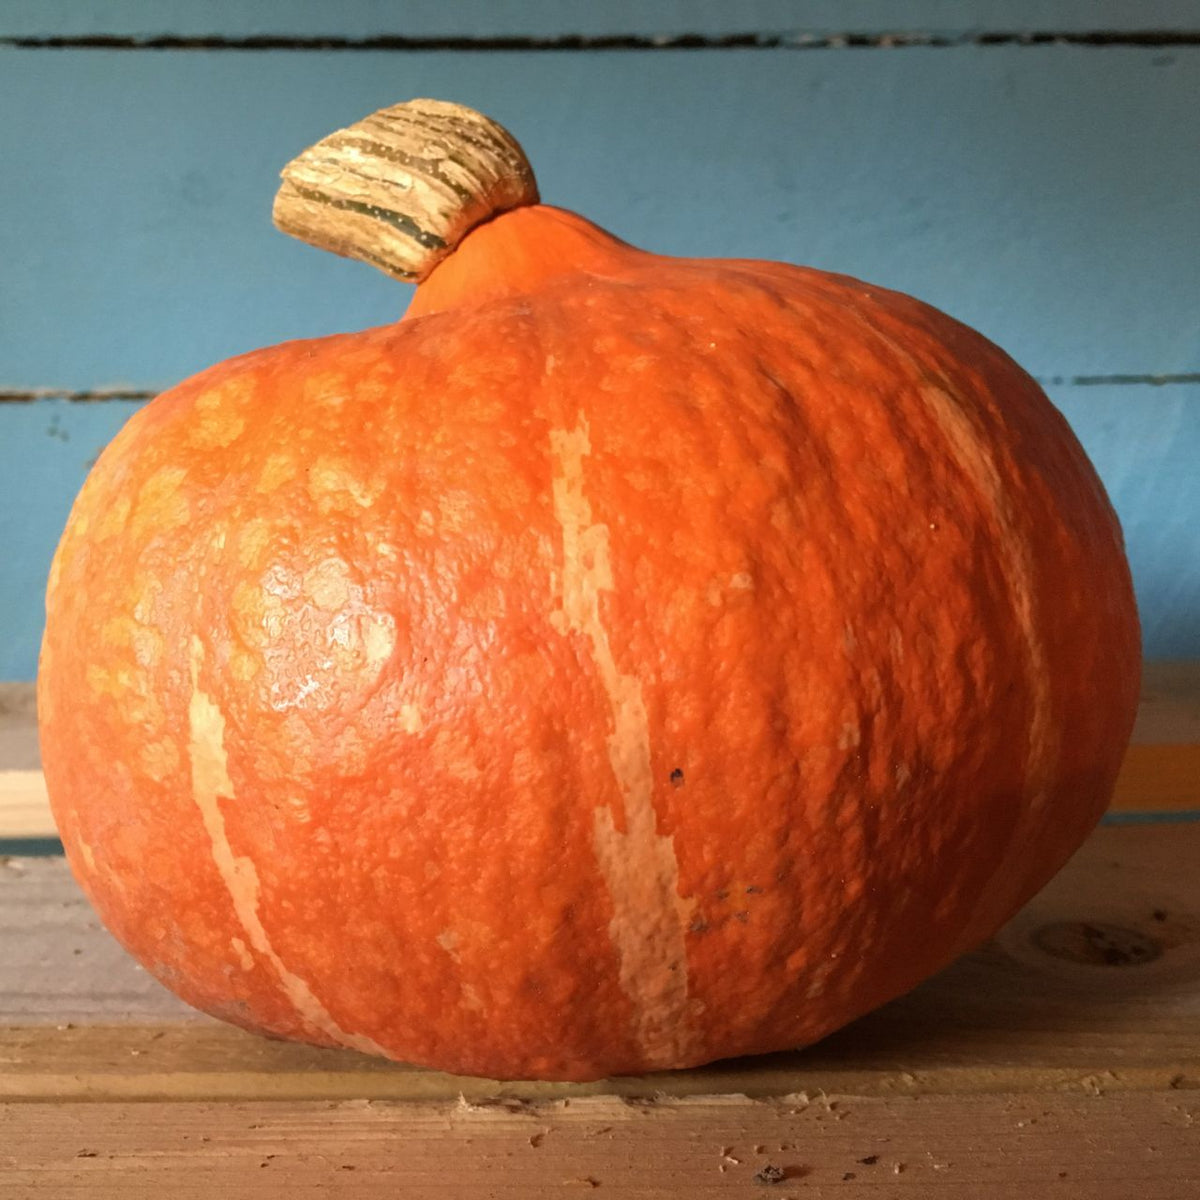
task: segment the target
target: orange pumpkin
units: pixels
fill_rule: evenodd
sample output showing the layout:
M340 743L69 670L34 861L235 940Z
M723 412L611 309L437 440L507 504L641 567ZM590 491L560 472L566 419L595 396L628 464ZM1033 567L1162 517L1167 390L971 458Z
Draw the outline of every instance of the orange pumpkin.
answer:
M844 277L775 263L668 259L628 247L578 216L540 204L520 149L499 126L456 106L419 101L384 111L308 151L287 169L275 216L283 228L421 283L406 318L384 328L273 347L219 364L139 410L101 457L77 500L51 572L39 694L46 780L71 866L108 927L159 979L196 1007L252 1030L485 1076L586 1079L805 1045L908 989L990 935L1056 872L1105 810L1132 723L1139 675L1139 629L1117 521L1075 437L1033 381L985 338L916 300Z

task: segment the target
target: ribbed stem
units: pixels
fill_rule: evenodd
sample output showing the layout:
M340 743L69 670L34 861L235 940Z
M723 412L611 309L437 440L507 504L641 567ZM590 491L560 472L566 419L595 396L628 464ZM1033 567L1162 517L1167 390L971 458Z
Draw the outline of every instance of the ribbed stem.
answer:
M519 144L502 126L472 109L448 102L418 99L381 110L343 130L333 133L302 153L284 168L272 216L279 229L322 249L367 262L397 279L422 280L472 228L506 210L539 202L534 174Z

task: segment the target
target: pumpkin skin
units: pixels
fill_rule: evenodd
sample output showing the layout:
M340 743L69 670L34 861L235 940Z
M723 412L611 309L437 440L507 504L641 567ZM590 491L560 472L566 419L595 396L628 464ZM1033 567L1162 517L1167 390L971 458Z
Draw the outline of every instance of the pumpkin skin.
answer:
M406 319L380 329L273 347L212 367L140 409L101 457L76 502L52 568L38 693L46 781L71 867L109 929L153 974L195 1007L251 1030L488 1077L585 1080L806 1045L908 989L990 935L1060 868L1105 810L1133 720L1139 675L1138 622L1117 521L1079 444L1035 383L985 338L916 300L835 275L771 263L664 259L626 246L574 215L536 204L476 227L419 287Z

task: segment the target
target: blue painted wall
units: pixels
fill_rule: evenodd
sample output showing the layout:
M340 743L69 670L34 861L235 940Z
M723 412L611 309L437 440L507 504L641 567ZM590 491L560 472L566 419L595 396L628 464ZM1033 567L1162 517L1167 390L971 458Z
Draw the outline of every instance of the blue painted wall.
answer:
M626 238L664 252L779 258L844 271L916 294L982 329L1044 380L1098 465L1126 527L1151 656L1200 656L1200 34L1188 38L1194 3L819 3L623 3L325 4L9 3L0 13L0 393L72 396L104 388L150 393L211 362L259 344L384 322L403 310L408 290L365 268L310 250L274 233L268 216L279 165L317 137L386 103L421 94L464 100L504 120L526 145L548 200L581 210ZM43 579L71 499L96 453L130 412L133 402L41 398L0 402L0 679L34 675ZM314 48L313 36L355 39L401 35L404 49ZM979 33L1072 31L1072 42L1029 45ZM649 49L648 37L706 36L709 49ZM723 47L722 35L760 32L771 48ZM583 46L550 50L520 41L576 34ZM265 33L297 44L255 51L238 39ZM892 30L931 44L897 47L870 35ZM634 49L587 48L595 36L624 38ZM138 44L162 36L185 41L174 50ZM503 48L471 46L470 38L513 38ZM1180 34L1140 43L1137 28ZM79 42L112 37L120 48L94 49ZM838 29L870 44L839 48Z

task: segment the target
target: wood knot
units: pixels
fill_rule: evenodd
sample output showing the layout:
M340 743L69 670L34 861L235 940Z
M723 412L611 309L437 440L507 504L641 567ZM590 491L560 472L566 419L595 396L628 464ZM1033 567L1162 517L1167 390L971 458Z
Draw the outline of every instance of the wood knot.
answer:
M1032 941L1036 947L1053 957L1086 965L1124 967L1141 965L1158 959L1163 953L1162 945L1154 939L1134 930L1099 922L1077 921L1064 921L1044 925L1032 934Z

